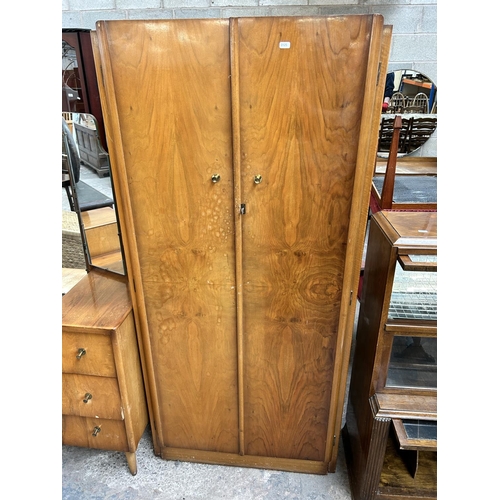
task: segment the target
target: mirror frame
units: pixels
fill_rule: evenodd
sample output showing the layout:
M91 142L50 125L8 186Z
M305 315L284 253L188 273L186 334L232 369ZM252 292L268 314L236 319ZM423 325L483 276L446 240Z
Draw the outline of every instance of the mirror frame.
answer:
M80 175L79 170L79 156L76 148L76 144L66 121L62 116L62 139L64 148L66 152L67 164L67 173L70 185L71 197L70 209L72 204L77 217L83 249L83 253L85 262L85 269L88 273L92 267L85 230L81 214L78 198L76 191L76 184L79 180Z

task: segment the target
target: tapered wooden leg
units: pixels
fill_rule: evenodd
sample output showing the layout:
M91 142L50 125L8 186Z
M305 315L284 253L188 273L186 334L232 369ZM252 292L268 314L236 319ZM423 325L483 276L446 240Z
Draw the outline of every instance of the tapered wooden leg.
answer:
M129 468L131 474L135 476L137 473L137 466L136 453L134 452L125 452L126 457Z

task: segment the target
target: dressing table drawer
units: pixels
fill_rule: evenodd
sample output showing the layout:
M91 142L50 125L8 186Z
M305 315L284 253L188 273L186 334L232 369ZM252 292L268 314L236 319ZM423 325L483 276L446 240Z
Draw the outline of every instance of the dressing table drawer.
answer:
M113 420L97 418L90 418L67 415L63 415L62 424L62 428L63 442L68 445L106 450L110 450L128 452L129 448L124 420Z
M101 334L71 333L63 329L62 340L62 369L63 373L73 373L89 375L96 375L106 377L116 377L116 371L112 345L110 336Z
M65 415L74 415L86 417L123 420L123 413L121 407L121 398L117 379L111 378L70 374L62 374L62 413Z

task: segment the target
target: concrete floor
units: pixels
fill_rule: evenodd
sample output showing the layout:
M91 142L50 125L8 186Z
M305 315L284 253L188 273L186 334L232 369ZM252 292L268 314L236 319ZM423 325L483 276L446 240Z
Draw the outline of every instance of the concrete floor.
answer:
M150 428L148 426L139 444L137 455L137 476L130 475L124 453L113 452L62 445L62 500L217 500L221 499L236 500L266 499L271 500L351 500L351 496L343 445L341 440L336 472L325 475L317 475L192 463L164 460L154 455ZM108 196L113 196L109 177L99 178L92 170L82 166L80 179ZM62 195L62 210L70 210L64 189Z
M202 464L164 460L154 455L149 425L139 444L137 455L138 471L136 477L130 474L124 454L119 452L111 452L67 446L62 446L62 500L102 500L106 499L141 500L216 500L220 499L241 500L268 499L273 500L289 499L294 500L351 500L348 477L342 445L339 453L337 471L326 475L316 475L247 468Z

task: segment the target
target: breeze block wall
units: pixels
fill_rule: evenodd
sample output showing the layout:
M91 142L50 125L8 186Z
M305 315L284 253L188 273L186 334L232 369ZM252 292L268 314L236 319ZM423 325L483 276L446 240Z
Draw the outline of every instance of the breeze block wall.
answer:
M437 71L437 0L62 0L62 28L74 28L95 29L95 23L100 20L129 19L220 18L258 16L302 16L368 14L378 13L384 16L385 23L393 25L393 33L389 64L389 71L400 69L413 69L426 75L439 87ZM415 153L416 156L437 156L437 130L422 148Z

